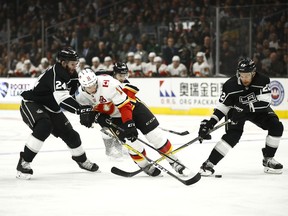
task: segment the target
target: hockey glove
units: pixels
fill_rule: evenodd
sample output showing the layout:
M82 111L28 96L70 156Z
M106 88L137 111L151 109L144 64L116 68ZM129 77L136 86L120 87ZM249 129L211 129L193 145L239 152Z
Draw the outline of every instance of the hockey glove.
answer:
M83 113L92 111L93 109L94 108L90 105L80 105L80 107L77 111L76 113L79 115Z
M124 133L126 138L132 142L133 142L137 139L138 135L137 129L133 120L131 120L124 123L124 128L125 132Z
M95 116L93 116L94 114L93 110L92 112L93 107L89 105L80 105L80 107L77 111L77 114L81 115L80 116L80 124L85 126L89 128L93 125L92 124L94 121Z
M109 120L111 119L110 115L105 114L101 113L99 113L96 117L95 122L99 124L101 127L108 127L109 129L110 125L111 124L108 124L106 120L109 119Z
M84 112L80 114L80 124L86 126L88 128L90 128L95 121L95 117L97 113L98 112L92 111L88 111L90 112Z
M214 119L212 121L211 119L209 120L203 119L205 120L201 121L200 126L198 133L199 137L201 137L201 139L199 139L200 143L202 143L203 139L210 140L212 135L208 134L211 129L213 129L213 128L216 123Z

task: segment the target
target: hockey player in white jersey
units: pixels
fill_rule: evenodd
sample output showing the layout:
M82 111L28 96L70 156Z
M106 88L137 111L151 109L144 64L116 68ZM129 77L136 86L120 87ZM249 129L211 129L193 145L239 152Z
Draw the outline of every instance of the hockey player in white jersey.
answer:
M187 77L187 70L186 66L182 63L180 61L180 57L178 56L173 56L172 61L172 63L167 66L167 68L168 76L177 77Z
M197 60L192 66L192 71L194 76L199 77L207 77L211 76L211 73L210 66L207 61L205 55L206 54L202 52L198 52L196 55L196 60Z
M146 151L141 142L137 140L138 133L136 127L143 133L150 142L154 144L157 149L166 154L172 151L172 146L169 140L163 136L163 132L156 126L160 125L155 117L144 104L135 101L135 94L133 98L127 96L120 86L120 82L112 77L107 75L96 76L90 69L86 69L79 74L79 79L81 86L79 93L76 97L76 100L83 104L87 104L94 105L96 111L103 113L97 118L97 122L103 127L109 127L115 132L120 140L125 141L125 138L129 139L128 144L144 155L146 155ZM160 170L159 170L153 166L149 166L148 160L136 154L132 151L128 151L134 162L146 172L149 176L156 176L160 174ZM174 162L178 160L176 156L172 154L174 161L168 158L167 159L176 171L181 174L183 173L184 167L180 165L180 161ZM125 131L124 133L112 127L106 123L106 119L111 117L113 123L123 128ZM85 126L90 126L94 120L92 116L92 122L90 122ZM128 69L125 63L125 73L128 73ZM122 66L116 64L117 67ZM126 131L128 128L128 135ZM127 108L123 109L126 105Z

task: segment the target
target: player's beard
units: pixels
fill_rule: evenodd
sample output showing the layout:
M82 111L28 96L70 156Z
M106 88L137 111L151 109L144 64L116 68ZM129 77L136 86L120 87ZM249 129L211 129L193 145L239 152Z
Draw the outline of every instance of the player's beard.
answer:
M250 85L251 83L251 81L247 81L243 82L242 80L242 84L246 87Z
M67 66L69 65L66 65L66 69L68 72L68 73L70 76L74 74L73 73L75 72L75 69L71 69Z

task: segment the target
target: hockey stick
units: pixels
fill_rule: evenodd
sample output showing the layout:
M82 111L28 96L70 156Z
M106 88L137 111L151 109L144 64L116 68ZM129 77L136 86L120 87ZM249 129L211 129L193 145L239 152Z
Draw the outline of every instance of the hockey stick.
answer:
M142 172L144 170L140 169L132 172L128 172L120 169L116 167L112 167L111 172L115 174L120 175L124 177L132 177ZM176 149L169 153L170 154L174 154L201 139L199 136L195 138L187 143L182 145ZM228 120L216 126L212 129L210 130L208 134L209 134L225 125L226 125L232 121ZM164 156L163 156L156 160L157 164L158 163L164 159L166 157Z
M160 127L159 127L161 130L171 133L182 136L187 135L190 133L187 131L179 132L167 129Z
M159 153L159 154L164 156L168 158L174 162L178 164L186 169L190 170L188 168L177 160L176 160L170 156L162 152L158 149L148 143L143 140L142 140L139 138L137 138L137 140L148 146ZM124 129L113 123L110 119L106 119L106 123L110 125L116 129L122 132L124 132Z
M145 158L148 162L151 165L155 167L163 172L167 173L167 174L176 179L182 183L186 185L191 185L197 182L201 179L201 177L200 173L198 173L191 178L183 179L177 176L159 164L140 152L129 145L125 143L120 140L119 140L122 144L124 146L128 149L132 151L141 157ZM108 133L105 129L101 129L101 131L105 133L107 135L111 137L116 137L115 135ZM142 169L141 170L142 172Z

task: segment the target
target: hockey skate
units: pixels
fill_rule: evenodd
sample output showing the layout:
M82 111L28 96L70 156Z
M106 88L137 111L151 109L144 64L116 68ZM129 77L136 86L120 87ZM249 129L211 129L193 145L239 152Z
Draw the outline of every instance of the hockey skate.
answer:
M181 174L185 173L183 172L185 169L185 167L178 163L182 163L181 162L178 158L176 161L169 163L171 166L177 173Z
M199 174L200 172L201 176L210 176L214 174L215 170L213 169L214 165L215 164L213 164L208 160L204 162L200 168Z
M264 171L265 173L274 174L282 174L283 165L277 161L272 157L265 157L266 153L265 155L265 148L262 149L262 150L264 158L263 159L262 163L264 167Z
M90 162L88 159L84 162L77 162L77 163L81 169L82 169L93 172L97 171L99 168L99 166L95 163Z
M105 154L109 157L116 159L123 157L122 146L120 142L115 138L110 138L112 139L103 139L105 147Z
M21 152L20 155L19 162L18 160L17 169L16 167L17 173L16 178L21 179L28 180L30 179L32 174L33 174L33 171L30 166L30 163L25 161L22 156L23 152Z
M160 175L161 173L161 171L154 166L150 164L146 166L147 167L142 168L145 173L150 176L155 177Z

